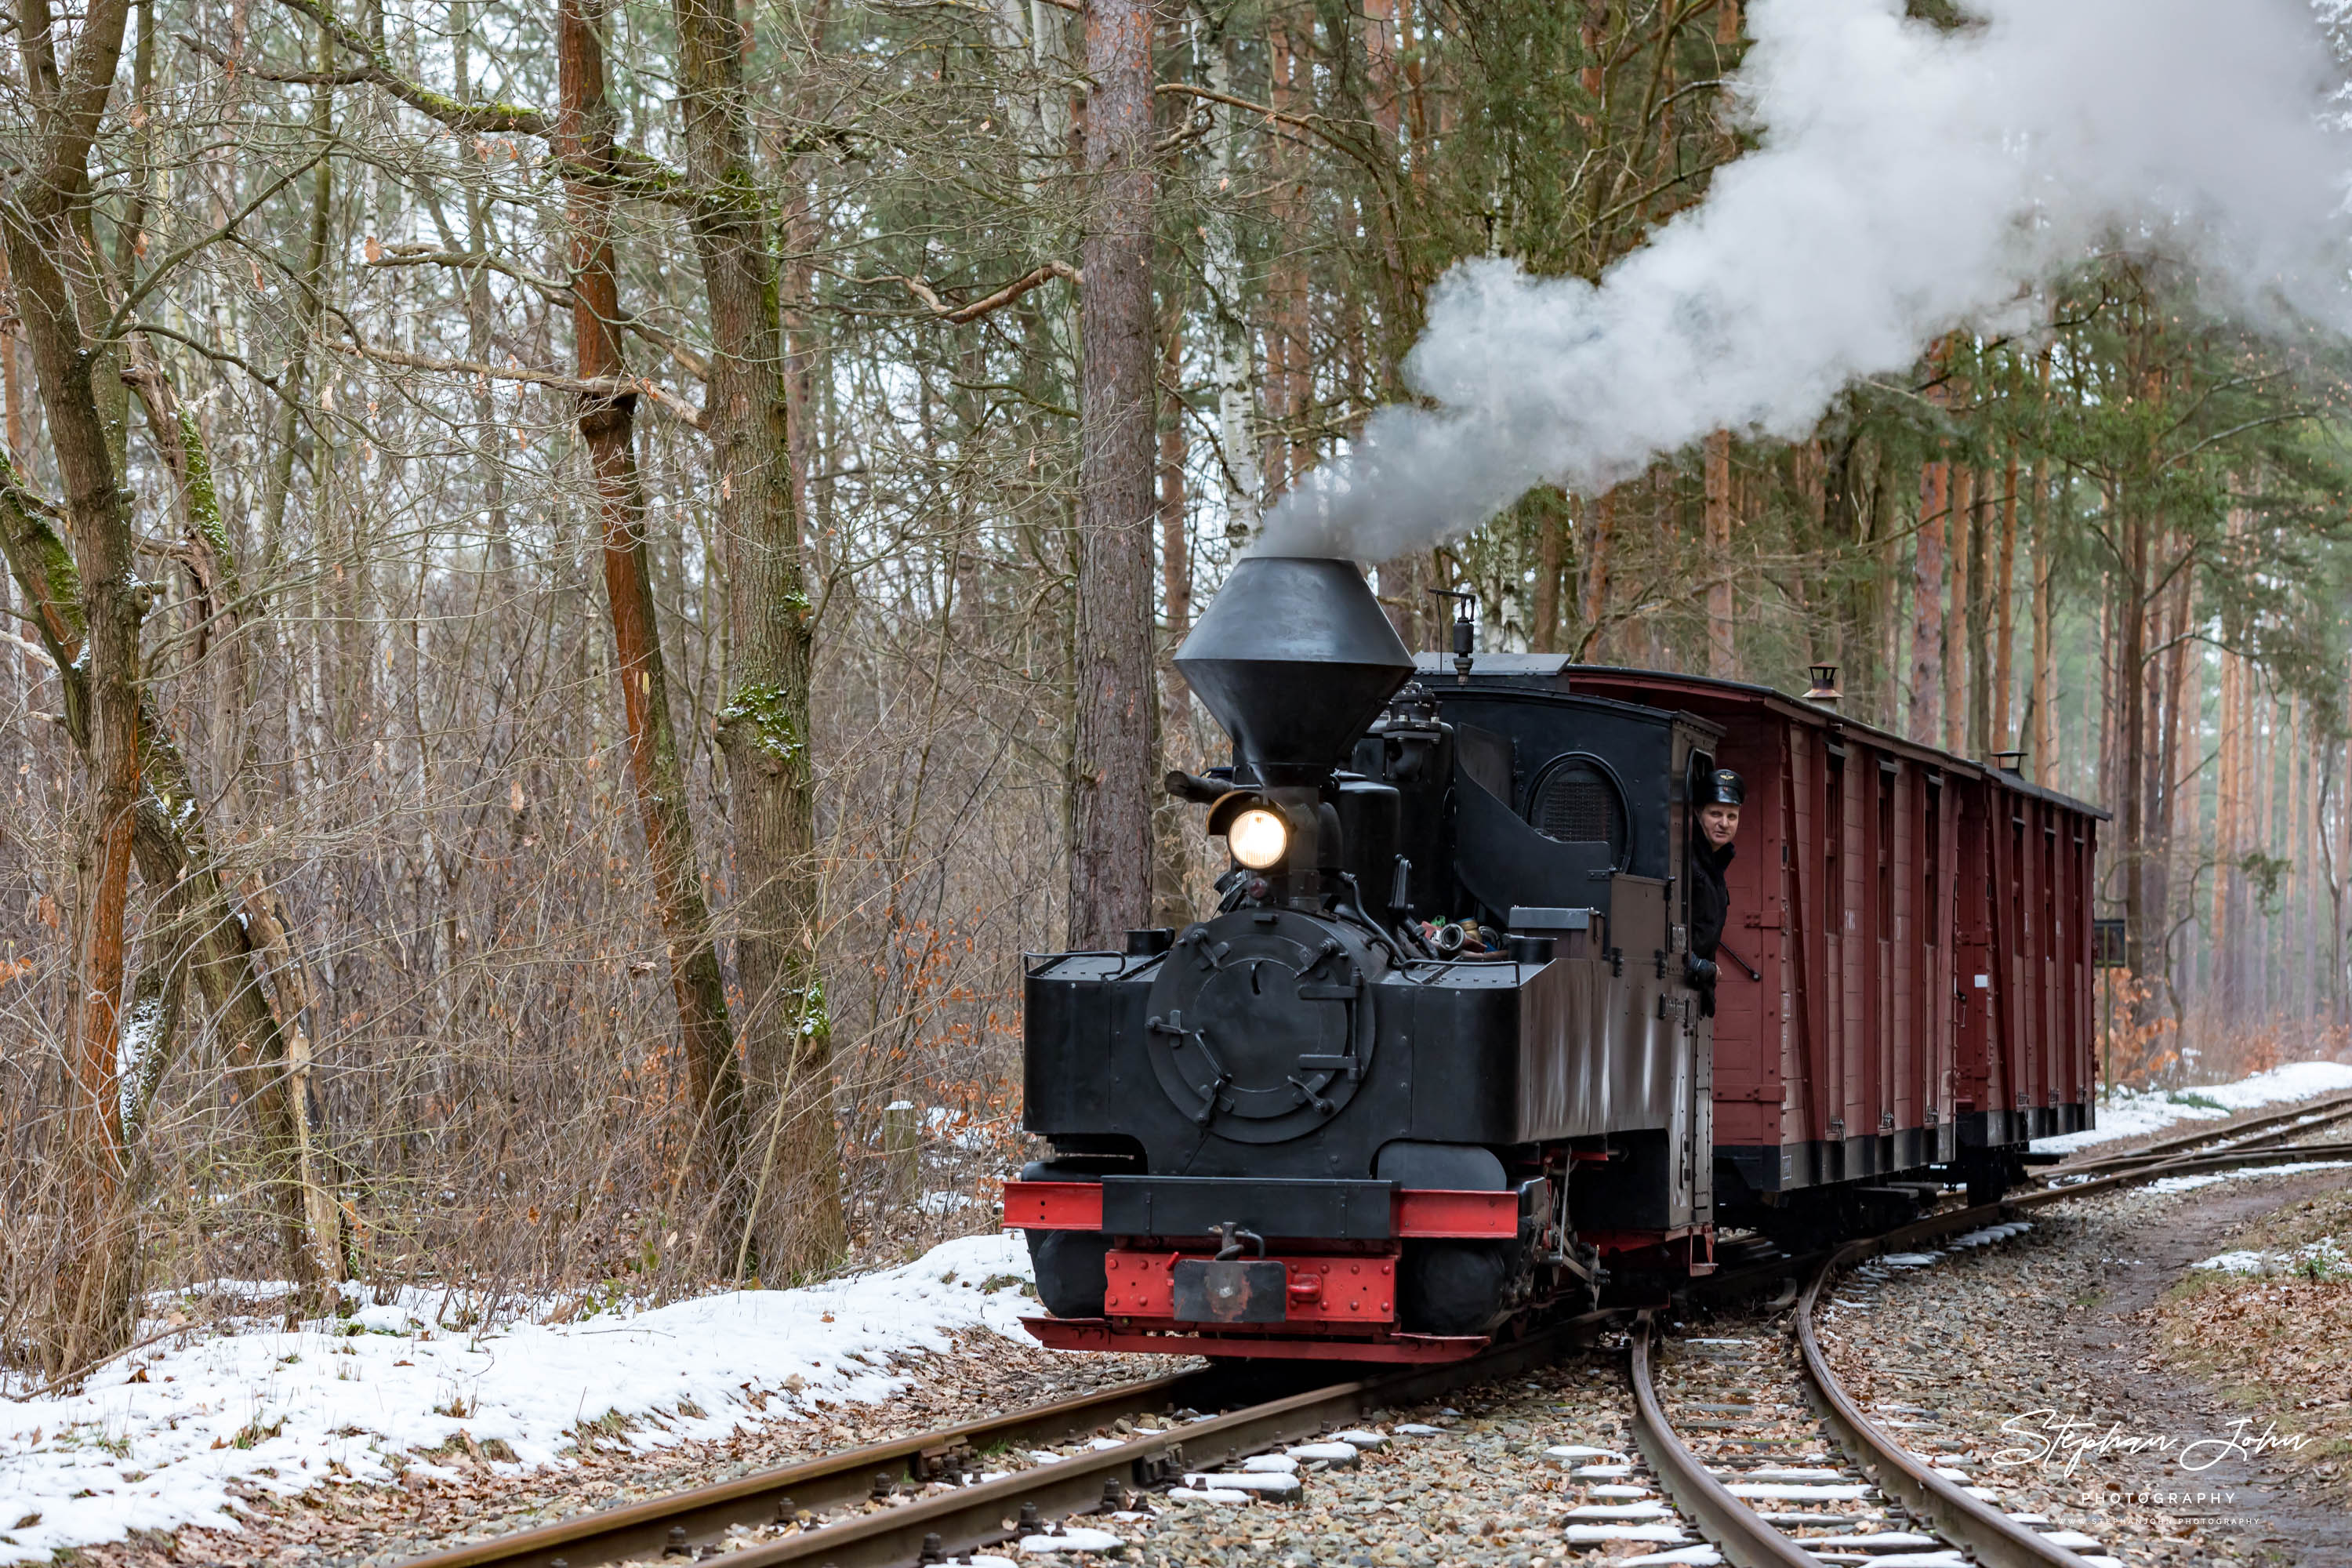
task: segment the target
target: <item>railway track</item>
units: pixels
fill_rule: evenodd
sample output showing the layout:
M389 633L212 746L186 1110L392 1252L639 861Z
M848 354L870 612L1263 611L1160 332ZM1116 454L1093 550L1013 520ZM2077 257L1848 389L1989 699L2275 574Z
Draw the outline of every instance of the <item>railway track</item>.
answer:
M633 1560L694 1559L725 1541L733 1568L798 1564L885 1568L938 1562L1054 1527L1048 1521L1124 1510L1139 1495L1283 1446L1310 1442L1389 1409L1540 1366L1614 1326L1630 1326L1635 1436L1653 1475L1733 1563L1811 1565L1831 1538L1791 1531L1844 1530L1882 1515L1915 1522L1889 1534L1919 1535L1922 1552L1949 1544L1996 1568L2030 1564L2100 1568L2066 1544L2008 1516L1901 1445L1839 1387L1816 1342L1812 1318L1828 1283L1880 1255L1993 1227L2049 1205L2159 1178L2324 1159L2352 1160L2352 1142L2291 1147L2235 1147L2214 1155L2172 1154L1991 1205L1947 1211L1809 1259L1762 1258L1717 1278L1705 1294L1720 1300L1808 1271L1795 1311L1802 1386L1759 1351L1718 1346L1696 1357L1761 1384L1768 1368L1781 1385L1769 1395L1733 1378L1719 1399L1684 1398L1683 1405L1711 1405L1704 1456L1684 1440L1658 1393L1656 1329L1647 1314L1614 1310L1570 1319L1462 1362L1264 1394L1268 1378L1324 1376L1311 1369L1207 1369L1128 1384L1065 1401L834 1455L415 1559L404 1568L573 1568ZM1747 1454L1732 1421L1809 1408L1818 1412L1822 1439L1780 1467L1831 1474L1759 1480ZM1868 1512L1817 1513L1806 1487L1862 1489L1821 1500L1862 1502ZM2318 1123L2305 1108L2246 1142L2305 1135ZM1758 1511L1736 1492L1798 1489L1788 1508Z
M1874 1290L1873 1258L1959 1235L1975 1246L1996 1242L2021 1229L1998 1205L1949 1213L1840 1248L1815 1266L1795 1306L1793 1357L1774 1331L1663 1341L1648 1313L1635 1328L1630 1358L1638 1444L1676 1502L1727 1559L1744 1568L1811 1568L1825 1552L1926 1558L1955 1550L1991 1568L2103 1568L2116 1560L2081 1555L2100 1543L2081 1533L2053 1531L2037 1515L2012 1517L1948 1463L1908 1448L1843 1389L1822 1352L1814 1321L1826 1290L1848 1275L1847 1290Z
M2045 1185L2068 1185L2085 1177L2155 1164L2208 1144L2221 1143L2238 1149L2262 1147L2352 1119L2352 1091L2301 1103L2287 1110L2190 1131L2150 1143L2140 1149L2092 1161L2072 1162L2044 1170L2042 1179Z
M1684 1406L1701 1413L1694 1426L1731 1435L1686 1438L1675 1429L1658 1388L1657 1327L1645 1311L1633 1334L1630 1360L1638 1444L1671 1495L1729 1561L1745 1568L1791 1568L1819 1563L1823 1551L1907 1556L1953 1551L1990 1568L2100 1568L2117 1560L2095 1551L2102 1543L2077 1531L2049 1529L2042 1516L2000 1510L1992 1492L1931 1454L1916 1452L1845 1391L1822 1353L1815 1320L1824 1296L1843 1276L1867 1270L1873 1258L1957 1237L1973 1246L2005 1239L2019 1215L2098 1193L2174 1175L2202 1174L2317 1160L2352 1160L2352 1142L2264 1148L2236 1147L2210 1155L2169 1153L2068 1185L1973 1208L1940 1214L1843 1247L1816 1263L1796 1302L1792 1323L1799 1367L1783 1372L1762 1339L1717 1338L1687 1342L1701 1375L1683 1379ZM2271 1117L2248 1144L2294 1137L2352 1112L2349 1102L2330 1115ZM1739 1435L1759 1423L1809 1411L1823 1440ZM1769 1497L1782 1507L1762 1510L1750 1503Z
M1122 1510L1139 1490L1181 1480L1270 1448L1321 1437L1381 1408L1433 1399L1451 1390L1549 1363L1572 1344L1590 1342L1619 1315L1600 1311L1567 1320L1465 1361L1313 1386L1204 1415L1197 1408L1230 1404L1245 1376L1257 1394L1286 1369L1260 1367L1245 1374L1216 1368L1118 1386L1067 1401L824 1458L412 1560L404 1568L572 1568L635 1559L690 1556L742 1526L772 1537L727 1552L732 1568L798 1563L883 1568L938 1560L1043 1527L1051 1519ZM1073 1450L1006 1474L984 1468L1023 1445L1060 1444Z

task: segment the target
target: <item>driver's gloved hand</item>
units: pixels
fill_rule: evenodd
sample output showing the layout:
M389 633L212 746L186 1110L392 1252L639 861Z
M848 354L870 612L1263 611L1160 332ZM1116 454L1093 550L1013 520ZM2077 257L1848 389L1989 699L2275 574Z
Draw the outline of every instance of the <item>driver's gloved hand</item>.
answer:
M1685 969L1686 982L1693 986L1710 991L1716 986L1718 977L1718 966L1715 962L1686 954Z

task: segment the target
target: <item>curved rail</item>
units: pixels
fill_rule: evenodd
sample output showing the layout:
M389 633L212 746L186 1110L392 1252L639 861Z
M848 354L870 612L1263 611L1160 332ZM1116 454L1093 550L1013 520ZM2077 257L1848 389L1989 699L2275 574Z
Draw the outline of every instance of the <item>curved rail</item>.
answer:
M2082 1556L2056 1544L1939 1475L1916 1458L1866 1416L1841 1386L1822 1354L1813 1327L1813 1313L1822 1288L1842 1269L1886 1248L1885 1238L1870 1238L1843 1247L1814 1273L1797 1302L1794 1323L1809 1389L1821 1416L1849 1455L1870 1474L1875 1484L1989 1568L2092 1568Z
M1631 1340L1630 1375L1635 1404L1634 1433L1637 1444L1676 1503L1698 1521L1706 1537L1738 1568L1819 1568L1816 1560L1731 1494L1682 1443L1664 1415L1651 1376L1651 1342L1655 1327L1650 1310L1640 1312Z
M2352 1159L2352 1142L2282 1149L2235 1151L2203 1156L2179 1156L2100 1178L1984 1205L1937 1214L1842 1247L1820 1261L1796 1303L1794 1323L1811 1397L1833 1436L1878 1487L1989 1568L2092 1568L2086 1560L1976 1498L1913 1457L1865 1415L1838 1383L1822 1355L1813 1326L1814 1310L1825 1284L1852 1264L1888 1249L1903 1249L2063 1201L2175 1175L2292 1163L2313 1159ZM1817 1561L1729 1493L1675 1435L1656 1397L1651 1375L1652 1315L1643 1311L1633 1333L1631 1362L1637 1442L1661 1480L1727 1559L1744 1568L1790 1568Z

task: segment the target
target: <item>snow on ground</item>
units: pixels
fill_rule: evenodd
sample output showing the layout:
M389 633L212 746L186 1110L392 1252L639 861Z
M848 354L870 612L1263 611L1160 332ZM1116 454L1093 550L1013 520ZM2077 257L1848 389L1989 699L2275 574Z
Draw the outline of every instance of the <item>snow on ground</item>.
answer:
M2352 1167L2352 1162L2338 1160L2293 1163L2263 1167L2254 1167L2226 1172L2168 1177L2148 1184L2142 1190L2158 1194L2179 1193L2228 1181L2289 1175L2321 1170Z
M430 1322L440 1292L407 1291L399 1302L313 1321L296 1332L260 1330L216 1335L182 1349L142 1351L100 1370L78 1394L0 1404L0 1563L47 1560L55 1550L119 1538L132 1528L235 1527L231 1483L292 1495L317 1485L389 1480L443 1444L503 1444L518 1462L496 1466L505 1473L562 1462L583 1423L600 1441L646 1449L727 1435L745 1425L805 1411L814 1398L879 1402L909 1383L888 1361L948 1348L950 1332L976 1326L1019 1336L1018 1318L1036 1306L1019 1288L1032 1278L1024 1243L1017 1233L950 1240L910 1265L794 1289L727 1292L646 1310L604 1313L557 1325L518 1321L475 1333Z
M2180 1121L2216 1120L2253 1108L2352 1089L2352 1065L2323 1062L2291 1063L2233 1083L2173 1090L2121 1089L2096 1108L2097 1127L2087 1131L2037 1140L2031 1146L2037 1152L2069 1152L2100 1142L2156 1131ZM2198 1103L2201 1099L2222 1110Z
M2352 1274L2352 1261L2336 1237L2328 1237L2283 1253L2243 1249L2228 1251L2190 1265L2193 1269L2247 1275L2305 1274L2313 1279L2325 1278L2341 1279Z

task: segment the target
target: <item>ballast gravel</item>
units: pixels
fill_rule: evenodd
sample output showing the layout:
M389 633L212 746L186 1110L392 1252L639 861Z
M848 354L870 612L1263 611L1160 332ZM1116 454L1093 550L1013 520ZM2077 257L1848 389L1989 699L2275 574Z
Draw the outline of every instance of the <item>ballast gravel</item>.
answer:
M1385 1411L1372 1431L1352 1430L1286 1450L1300 1461L1297 1500L1183 1507L1136 1521L1125 1560L1152 1568L1245 1563L1256 1568L1402 1568L1409 1564L1458 1564L1472 1568L1540 1568L1594 1561L1709 1563L1718 1560L1679 1519L1631 1453L1622 1352L1604 1348L1576 1353L1540 1372L1449 1394L1450 1405ZM1309 1458L1344 1438L1357 1455L1351 1464ZM1603 1460L1604 1475L1577 1476L1574 1466ZM1072 1565L1097 1554L1070 1552Z

